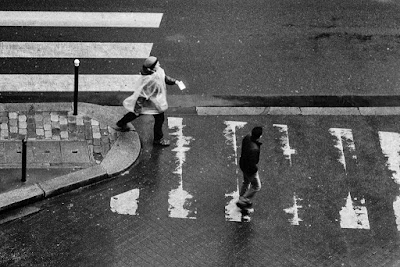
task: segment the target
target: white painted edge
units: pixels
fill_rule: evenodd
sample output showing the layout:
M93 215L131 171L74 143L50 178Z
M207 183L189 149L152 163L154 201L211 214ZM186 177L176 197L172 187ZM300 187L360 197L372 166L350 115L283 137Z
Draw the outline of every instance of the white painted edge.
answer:
M153 44L151 43L113 43L91 42L0 42L0 57L13 58L15 57L20 58L147 58L151 52Z
M51 27L129 27L152 28L159 28L162 19L163 13L122 12L70 12L32 11L0 11L0 26L32 26L36 27L40 26Z
M0 74L0 92L6 92L10 91L17 92L74 92L74 74L69 75L67 74L30 74L26 75L14 74ZM102 75L82 74L79 75L78 84L79 92L107 92L112 91L129 92L133 92L134 85L139 78L140 75Z

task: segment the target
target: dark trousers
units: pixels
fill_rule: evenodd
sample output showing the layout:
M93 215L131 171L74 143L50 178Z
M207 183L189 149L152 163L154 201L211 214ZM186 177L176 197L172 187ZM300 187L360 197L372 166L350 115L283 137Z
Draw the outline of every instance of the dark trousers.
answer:
M154 114L154 140L157 141L161 140L163 137L163 133L162 128L165 118L164 113L159 113L161 114ZM118 128L119 127L123 127L127 125L126 124L134 120L140 116L132 112L129 112L122 117L117 123Z

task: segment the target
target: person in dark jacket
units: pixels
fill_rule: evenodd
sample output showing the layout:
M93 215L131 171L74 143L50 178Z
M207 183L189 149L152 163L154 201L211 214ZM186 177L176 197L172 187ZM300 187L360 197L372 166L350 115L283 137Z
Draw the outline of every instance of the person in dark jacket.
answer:
M153 145L167 146L170 144L170 140L164 138L163 135L162 127L165 120L164 112L168 107L166 96L166 85L172 85L177 84L177 80L166 75L164 71L161 67L157 57L151 56L144 61L142 68L140 78L136 84L134 89L135 91L133 95L124 101L124 106L129 112L116 123L118 131L129 131L128 123L134 120L141 115L145 114L154 115L154 138Z
M252 204L251 200L255 195L261 188L261 184L258 172L258 168L257 164L259 163L260 149L261 144L259 141L262 135L263 127L253 127L251 134L246 135L243 139L242 143L241 154L239 165L243 173L243 183L239 192L239 196L238 207L251 208Z

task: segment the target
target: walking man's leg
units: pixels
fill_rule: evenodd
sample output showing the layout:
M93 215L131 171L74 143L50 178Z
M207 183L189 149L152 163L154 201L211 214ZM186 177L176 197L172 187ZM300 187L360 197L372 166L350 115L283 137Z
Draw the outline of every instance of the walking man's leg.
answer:
M238 203L242 205L247 205L249 204L249 200L243 196L245 195L245 194L248 190L251 182L250 177L250 176L245 173L243 173L243 181L242 185L240 189L239 195L239 199Z
M163 139L163 124L165 120L164 112L159 114L152 115L154 116L154 142L152 142L156 145L167 146L170 144L169 140Z
M255 195L261 188L261 184L258 172L256 172L256 173L249 176L248 178L250 181L250 188L247 189L243 196L243 198L248 199L250 203L251 201L251 200Z
M140 117L139 116L132 112L127 112L116 124L117 126L123 130L129 130L128 126L127 128L127 123L131 122L132 121L138 117Z

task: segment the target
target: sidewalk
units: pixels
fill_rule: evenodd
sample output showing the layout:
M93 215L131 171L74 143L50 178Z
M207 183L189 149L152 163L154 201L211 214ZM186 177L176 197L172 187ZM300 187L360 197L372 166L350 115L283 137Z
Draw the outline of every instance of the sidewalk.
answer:
M84 186L115 176L124 171L134 163L139 155L141 147L138 134L133 130L128 132L120 133L111 128L124 113L121 109L83 103L79 103L77 116L73 116L73 108L71 103L51 103L29 104L0 104L0 212ZM22 139L27 140L27 171L26 182L21 182L22 154Z

